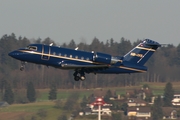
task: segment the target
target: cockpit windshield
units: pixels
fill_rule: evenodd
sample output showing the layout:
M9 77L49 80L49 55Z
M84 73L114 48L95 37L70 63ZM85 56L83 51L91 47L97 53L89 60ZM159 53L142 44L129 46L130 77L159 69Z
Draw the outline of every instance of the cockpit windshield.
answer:
M33 51L37 51L37 47L35 46L28 46L24 49L27 49Z

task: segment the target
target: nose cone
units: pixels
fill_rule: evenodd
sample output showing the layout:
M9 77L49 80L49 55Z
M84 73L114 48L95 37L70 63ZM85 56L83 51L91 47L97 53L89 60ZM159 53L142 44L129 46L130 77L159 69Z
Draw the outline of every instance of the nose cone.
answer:
M8 55L12 57L13 56L13 52L10 52Z
M17 51L13 51L8 54L8 55L14 58L17 58L19 54Z
M13 55L13 52L10 52L8 55L12 57L13 57L14 53Z
M27 55L23 52L19 50L14 50L16 51L13 51L7 54L10 56L15 59L23 61L26 61L28 57L29 56L25 56Z

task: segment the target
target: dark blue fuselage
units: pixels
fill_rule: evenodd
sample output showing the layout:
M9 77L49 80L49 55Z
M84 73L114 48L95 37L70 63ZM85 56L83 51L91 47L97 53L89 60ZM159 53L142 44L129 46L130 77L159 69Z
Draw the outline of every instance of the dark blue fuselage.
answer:
M127 63L124 66L120 61L115 64L112 64L110 65L106 63L95 62L93 59L95 53L93 52L89 52L76 50L58 47L54 46L50 46L41 44L32 44L28 46L35 47L37 48L35 49L19 49L14 51L8 54L18 60L25 61L33 63L46 65L48 66L52 66L57 68L66 69L80 69L79 67L75 68L63 67L62 68L61 63L76 65L85 66L81 68L83 68L88 69L86 68L90 69L89 72L98 73L116 73L114 74L122 73L126 73L143 72L147 71L147 68L144 66L140 66ZM110 67L102 69L96 68L89 68L90 65L109 65Z
M104 53L96 52L89 52L71 49L48 45L38 44L32 44L26 47L27 48L22 48L9 53L10 56L21 61L23 61L50 66L62 69L71 69L75 71L74 76L74 78L77 82L79 79L84 80L85 78L85 73L102 73L109 74L130 73L140 73L145 72L147 71L147 67L143 66L151 56L156 50L157 48L161 46L159 43L148 39L146 39L143 41L138 45L122 57L118 56L112 56L108 54Z

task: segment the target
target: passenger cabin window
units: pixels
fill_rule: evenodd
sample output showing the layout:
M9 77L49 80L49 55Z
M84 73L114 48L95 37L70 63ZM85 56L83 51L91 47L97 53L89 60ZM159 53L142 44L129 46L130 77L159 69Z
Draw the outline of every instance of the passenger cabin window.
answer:
M54 53L53 51L53 55L56 55L55 51Z
M78 59L78 56L75 56L76 59Z
M61 56L61 53L59 53L59 56Z
M32 51L37 51L37 47L35 46L29 46L26 48Z
M72 58L72 55L70 55L70 58Z

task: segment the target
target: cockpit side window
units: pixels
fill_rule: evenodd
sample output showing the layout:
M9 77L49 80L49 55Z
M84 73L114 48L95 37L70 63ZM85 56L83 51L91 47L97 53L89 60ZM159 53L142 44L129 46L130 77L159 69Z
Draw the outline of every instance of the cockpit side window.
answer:
M33 51L37 51L37 47L35 46L28 46L27 49Z

